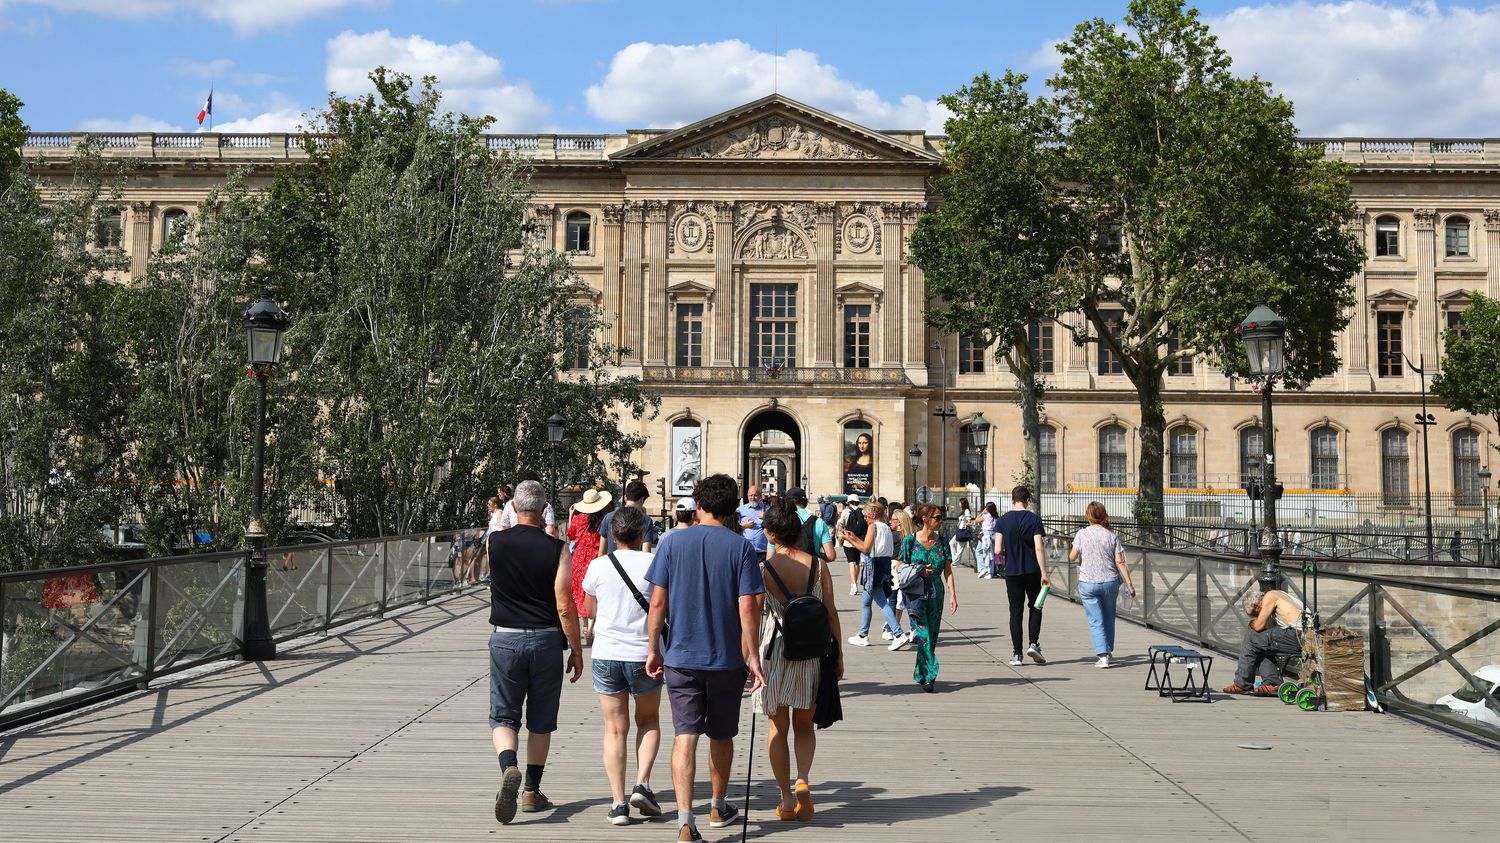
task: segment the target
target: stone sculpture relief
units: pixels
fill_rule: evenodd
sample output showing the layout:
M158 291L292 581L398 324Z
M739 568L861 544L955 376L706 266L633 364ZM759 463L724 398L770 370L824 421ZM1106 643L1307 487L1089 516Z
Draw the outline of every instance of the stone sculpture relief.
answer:
M740 250L739 258L743 260L808 260L808 248L798 234L782 226L773 225L752 233L745 241Z
M878 207L861 203L839 206L840 219L835 228L836 251L857 254L862 254L872 251L876 255L880 255L882 243L881 222L883 218Z
M878 158L875 154L843 141L828 136L821 131L781 117L767 117L746 126L686 147L677 153L677 158L782 159L871 160Z
M713 252L714 242L713 220L715 219L715 210L712 203L703 202L674 203L671 222L668 228L668 250L695 253L700 251Z
M810 242L816 245L816 217L812 206L807 203L746 202L738 204L738 212L736 216L736 228L746 229L760 222L768 220L779 224L784 220L800 228Z

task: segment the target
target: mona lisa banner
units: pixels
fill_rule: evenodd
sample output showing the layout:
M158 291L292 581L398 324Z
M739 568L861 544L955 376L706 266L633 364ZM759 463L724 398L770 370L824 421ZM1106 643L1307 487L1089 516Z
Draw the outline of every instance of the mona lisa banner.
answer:
M868 499L873 491L873 472L875 459L872 427L866 423L846 425L843 429L843 475L844 495L855 495Z

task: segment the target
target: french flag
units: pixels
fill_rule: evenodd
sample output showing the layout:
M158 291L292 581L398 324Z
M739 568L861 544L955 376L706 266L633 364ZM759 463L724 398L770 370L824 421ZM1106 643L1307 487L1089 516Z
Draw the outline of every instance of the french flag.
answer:
M212 103L213 95L211 91L197 116L197 122L200 126L204 123L205 118L212 115Z

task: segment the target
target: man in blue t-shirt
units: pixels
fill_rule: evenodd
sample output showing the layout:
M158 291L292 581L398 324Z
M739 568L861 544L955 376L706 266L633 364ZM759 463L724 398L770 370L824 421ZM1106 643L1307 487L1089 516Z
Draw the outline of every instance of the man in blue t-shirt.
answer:
M747 503L739 506L735 512L743 537L750 541L758 559L764 559L767 551L767 540L762 526L764 514L768 507L763 501L760 486L752 485L746 492Z
M645 484L639 480L631 480L623 490L623 506L632 506L644 510L644 505L649 495L649 491ZM612 524L615 512L611 511L604 516L599 523L599 533L601 537L601 555L616 551L618 549L612 533ZM648 553L660 539L661 533L655 522L647 516L647 530L643 540L643 550Z
M1041 517L1028 509L1031 493L1025 485L1017 485L1012 492L1012 509L1001 517L996 528L997 537L1003 549L1004 562L1002 576L1005 580L1009 605L1010 632L1014 650L1010 666L1023 665L1022 644L1022 616L1030 606L1027 628L1029 644L1025 652L1039 665L1046 662L1039 645L1041 610L1034 605L1043 585L1050 585L1044 566L1045 554L1043 542L1044 529Z
M759 659L760 641L756 595L764 592L760 561L750 542L727 527L736 516L738 490L734 479L720 473L703 479L693 492L698 512L697 524L665 534L645 577L653 585L648 620L647 674L654 678L665 678L674 725L673 778L679 812L679 840L699 840L692 811L697 745L702 734L710 741L711 827L720 828L733 823L738 812L727 800L728 778L738 729L740 700L748 677L751 692L765 684ZM663 645L662 631L670 619L670 640Z

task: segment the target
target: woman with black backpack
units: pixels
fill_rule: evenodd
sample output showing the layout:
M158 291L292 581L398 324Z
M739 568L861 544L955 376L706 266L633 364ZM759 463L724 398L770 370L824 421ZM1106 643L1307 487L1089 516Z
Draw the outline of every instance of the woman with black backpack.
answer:
M785 500L769 508L764 515L763 528L778 550L763 565L766 592L757 597L765 614L761 638L765 643L761 659L766 684L752 695L753 711L768 716L768 756L782 797L775 811L779 820L809 822L815 813L808 781L816 744L814 717L823 658L834 647L837 660L836 677L843 678L842 642L832 580L828 566L797 547L803 527L795 505ZM798 777L792 781L788 733L793 734Z

